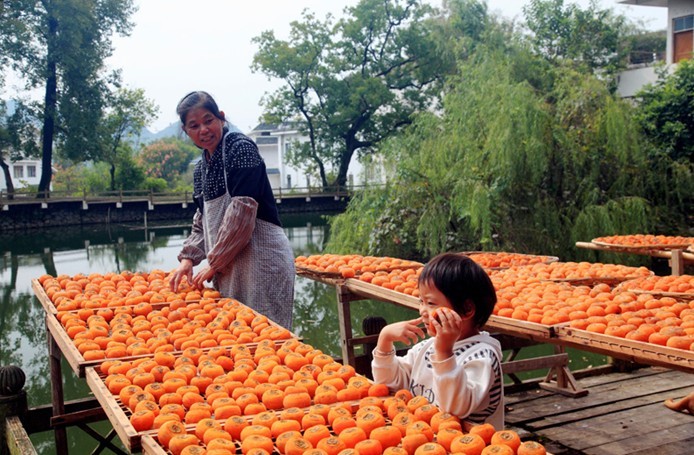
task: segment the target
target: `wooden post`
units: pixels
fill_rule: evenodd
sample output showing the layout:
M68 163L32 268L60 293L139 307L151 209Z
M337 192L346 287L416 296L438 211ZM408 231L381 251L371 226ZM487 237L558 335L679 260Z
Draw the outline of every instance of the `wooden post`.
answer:
M679 276L684 273L684 258L682 249L675 249L671 251L670 266L672 271L672 275Z
M62 416L65 412L61 359L62 354L58 345L48 329L47 328L48 340L50 373L53 417ZM54 435L57 454L62 455L68 453L68 445L66 427L59 427L54 429Z
M36 453L18 417L27 414L27 397L23 388L25 381L24 372L17 366L2 366L0 370L2 381L0 388L0 454L5 455L32 455Z

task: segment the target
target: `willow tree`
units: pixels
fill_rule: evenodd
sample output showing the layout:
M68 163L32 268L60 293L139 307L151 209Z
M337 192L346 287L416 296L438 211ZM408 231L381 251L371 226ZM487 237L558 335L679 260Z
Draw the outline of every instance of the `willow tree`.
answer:
M65 150L77 150L90 146L98 140L97 133L103 101L102 95L107 92L104 70L104 61L112 52L111 37L113 33L128 34L131 28L129 17L134 11L133 0L96 0L87 2L79 0L5 0L0 18L0 54L23 79L27 90L43 89L43 98L41 119L42 127L42 173L38 190L40 195L48 192L51 180L54 142L58 142Z
M391 254L424 259L442 251L499 250L556 254L566 259L576 256L575 241L615 232L649 232L654 225L653 193L663 191L649 173L653 165L633 117L633 107L612 95L606 84L588 73L577 71L570 66L553 66L519 47L514 53L482 50L461 66L460 75L451 82L441 115L422 113L405 133L389 141L383 152L392 164L393 176L382 193L371 192L356 199L344 214L332 220L329 250L360 252L366 254Z

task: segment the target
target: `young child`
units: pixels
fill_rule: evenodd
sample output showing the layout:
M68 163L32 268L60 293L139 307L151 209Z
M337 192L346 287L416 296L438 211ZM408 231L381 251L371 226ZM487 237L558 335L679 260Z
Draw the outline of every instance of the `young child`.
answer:
M423 269L418 282L420 295L419 318L387 325L380 333L377 345L373 352L372 371L375 383L385 383L392 390L406 388L416 396L421 395L444 411L457 416L467 424L491 423L498 430L504 429L503 378L501 367L502 352L500 344L486 332L480 330L489 318L496 302L496 295L492 282L484 269L468 257L459 254L445 253L434 257ZM395 356L394 342L409 344L417 343L403 356ZM422 322L431 338L416 342L425 337Z

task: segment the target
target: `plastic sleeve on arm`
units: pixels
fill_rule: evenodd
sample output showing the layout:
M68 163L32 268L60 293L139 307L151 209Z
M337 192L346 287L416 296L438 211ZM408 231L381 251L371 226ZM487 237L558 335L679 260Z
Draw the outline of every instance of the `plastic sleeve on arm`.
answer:
M221 225L218 232L216 243L207 256L209 266L216 271L226 271L232 263L234 259L245 247L251 239L255 226L258 204L253 198L247 197L234 197L227 208Z
M191 233L184 242L183 247L177 258L179 262L183 259L191 259L194 265L198 265L201 261L205 259L204 242L204 236L202 224L202 214L198 209L193 218L193 223Z

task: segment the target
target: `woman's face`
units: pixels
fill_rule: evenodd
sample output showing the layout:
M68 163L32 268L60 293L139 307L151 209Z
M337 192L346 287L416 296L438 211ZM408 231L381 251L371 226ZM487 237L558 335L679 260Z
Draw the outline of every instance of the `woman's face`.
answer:
M208 110L202 107L198 107L191 110L186 117L186 121L184 127L186 133L197 146L206 150L213 154L223 137L223 131L224 121L216 117Z

